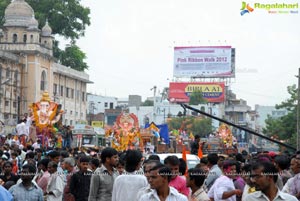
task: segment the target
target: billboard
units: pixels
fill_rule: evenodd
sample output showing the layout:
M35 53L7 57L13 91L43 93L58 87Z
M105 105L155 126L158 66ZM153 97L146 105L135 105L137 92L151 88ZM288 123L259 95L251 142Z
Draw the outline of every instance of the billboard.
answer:
M92 121L91 123L93 128L104 128L104 122L102 121Z
M204 98L209 102L213 103L224 102L225 98L225 84L222 82L171 82L169 86L169 101L173 103L188 103L190 99L190 94L195 91L201 91L202 93L203 98Z
M234 77L235 55L235 49L232 49L231 46L200 46L198 47L174 47L174 62L173 73L174 77L188 77L211 78L215 78Z

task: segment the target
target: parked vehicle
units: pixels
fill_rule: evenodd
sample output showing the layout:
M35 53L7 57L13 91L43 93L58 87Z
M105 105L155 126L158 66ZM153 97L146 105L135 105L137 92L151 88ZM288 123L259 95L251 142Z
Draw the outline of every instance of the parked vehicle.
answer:
M198 156L191 154L186 154L187 162L188 169L193 168L198 164L200 163L200 158ZM157 154L160 158L161 163L164 163L164 159L169 156L175 155L176 156L179 158L182 158L182 153L165 153L161 154Z

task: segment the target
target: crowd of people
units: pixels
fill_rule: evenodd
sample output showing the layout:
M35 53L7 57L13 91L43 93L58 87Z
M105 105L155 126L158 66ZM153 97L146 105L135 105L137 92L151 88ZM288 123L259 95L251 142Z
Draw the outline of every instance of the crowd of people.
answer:
M300 200L300 151L293 155L268 153L260 153L254 156L239 153L226 157L213 153L201 159L200 163L193 168L187 170L185 161L175 156L168 156L162 163L157 155L151 155L145 158L139 150L130 150L120 153L109 146L100 151L91 149L86 150L72 149L49 149L34 148L31 144L21 150L16 144L11 145L5 144L0 151L0 200L33 201L37 200L58 201L103 201L113 200L111 201L132 200L142 201L151 200L189 200L193 201L224 200L236 201L243 200L247 201L258 200Z
M44 200L51 201L142 201L154 200L201 201L219 200L240 201L268 200L272 201L283 200L295 201L300 199L300 150L291 155L287 152L279 154L264 152L251 155L246 152L225 156L221 154L211 153L201 159L200 163L193 168L188 169L187 164L183 159L171 155L161 161L158 155L152 154L146 156L138 150L128 150L124 152L119 152L111 147L107 147L101 150L92 148L87 149L71 148L68 141L63 147L45 147L35 141L24 146L20 143L12 143L11 138L7 137L0 149L0 200L6 201L40 201ZM192 153L196 154L197 149L193 148Z

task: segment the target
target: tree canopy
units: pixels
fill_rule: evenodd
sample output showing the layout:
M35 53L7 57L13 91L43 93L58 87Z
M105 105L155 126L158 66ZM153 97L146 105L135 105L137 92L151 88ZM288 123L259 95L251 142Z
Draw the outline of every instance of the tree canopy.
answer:
M206 118L198 117L197 118L189 116L188 117L184 116L186 117L179 117L173 118L167 122L170 130L184 130L189 134L191 133L201 135L199 136L204 137L211 133L213 128L212 127L212 122L210 118Z
M53 33L61 36L65 38L70 40L70 44L66 46L65 50L59 49L58 45L58 41L55 41L53 51L54 55L59 61L62 64L78 70L82 71L88 68L87 64L83 61L86 59L85 53L81 51L79 47L76 44L76 40L83 36L85 32L86 27L90 25L90 9L85 7L80 4L80 0L26 0L27 3L32 7L35 12L35 17L38 21L40 30L45 24L46 20L48 20L49 24L52 29ZM9 0L0 0L0 26L2 26L5 21L4 17L4 13L5 9L11 1Z
M203 95L201 91L197 91L197 90L193 92L192 92L190 96L190 99L189 104L192 105L206 104L207 102L207 100L203 98Z
M276 109L285 109L289 112L287 114L279 118L273 118L269 115L265 122L267 126L263 129L263 133L267 135L276 139L285 141L287 143L292 145L296 147L297 125L297 107L296 103L297 99L297 89L296 85L292 85L287 87L287 90L290 95L290 98L280 104L276 104Z
M140 105L143 106L154 106L154 101L150 100L146 100Z

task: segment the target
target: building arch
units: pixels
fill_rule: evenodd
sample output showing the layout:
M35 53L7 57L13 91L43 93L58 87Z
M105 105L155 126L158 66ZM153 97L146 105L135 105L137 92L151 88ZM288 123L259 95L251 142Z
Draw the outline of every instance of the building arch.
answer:
M26 43L27 41L27 34L24 34L23 37L23 43Z
M17 43L18 41L18 36L15 32L13 35L13 43Z
M46 72L44 69L41 74L41 75L40 90L43 91L45 91L47 87L47 77Z

